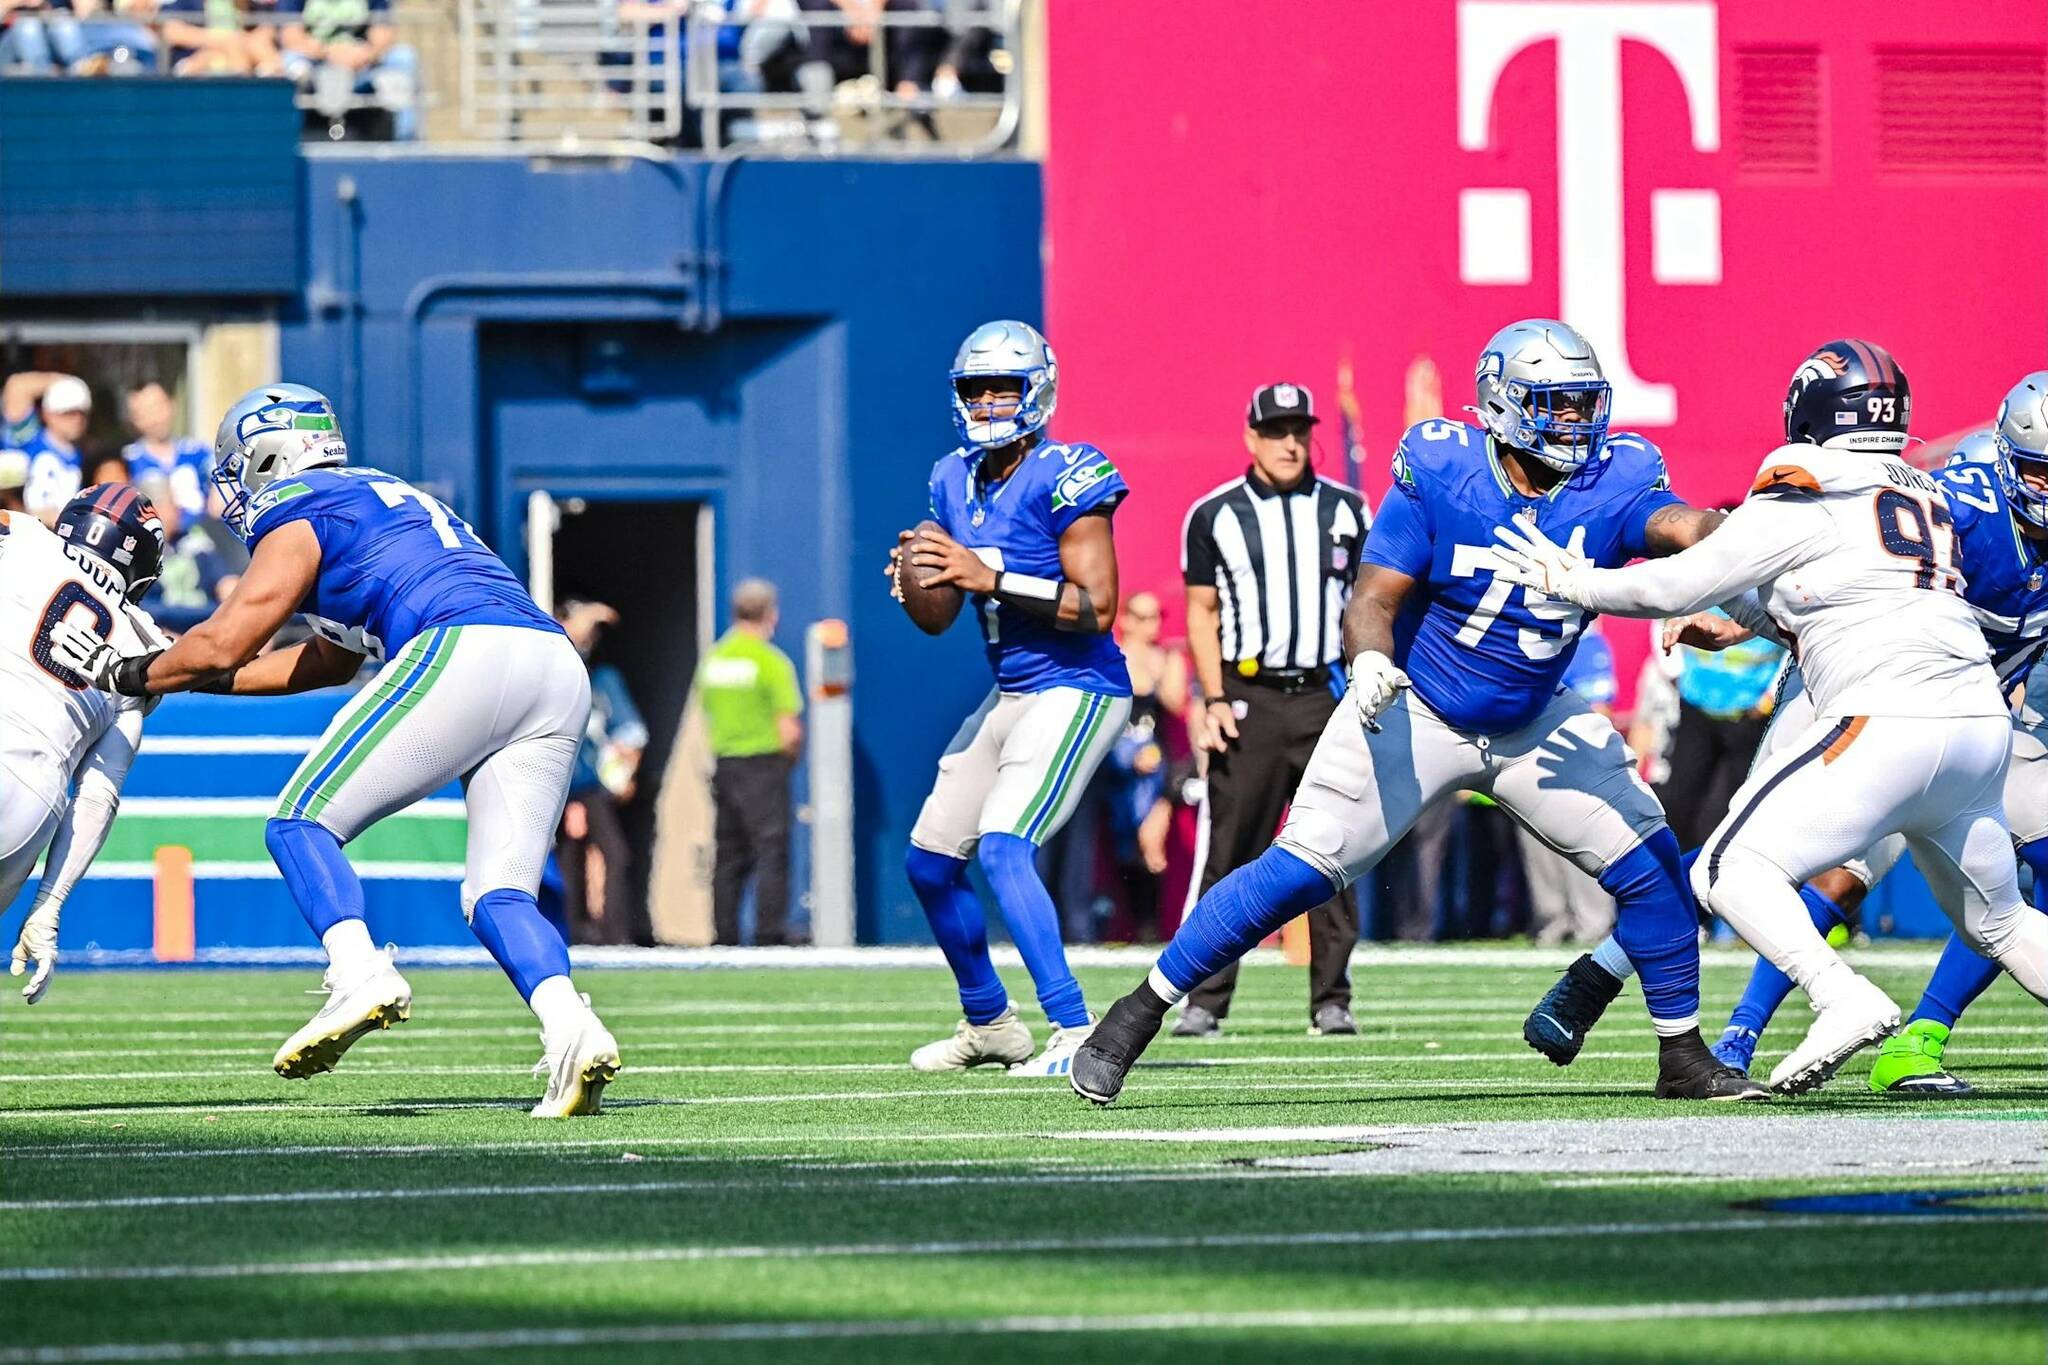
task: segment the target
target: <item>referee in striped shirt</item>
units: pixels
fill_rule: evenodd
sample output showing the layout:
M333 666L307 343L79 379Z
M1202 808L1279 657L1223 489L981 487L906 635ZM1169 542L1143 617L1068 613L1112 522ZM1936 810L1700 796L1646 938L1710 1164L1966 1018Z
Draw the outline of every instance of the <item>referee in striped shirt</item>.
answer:
M1309 462L1315 415L1308 388L1278 382L1256 390L1248 407L1245 443L1253 461L1247 473L1197 499L1183 523L1183 552L1189 647L1206 703L1192 718L1195 742L1210 753L1198 855L1200 873L1187 904L1268 847L1322 731L1336 708L1343 687L1340 624L1371 518L1358 492L1318 476ZM1347 961L1359 935L1355 908L1348 891L1310 912L1311 1033L1354 1034ZM1180 1036L1213 1036L1227 1014L1238 970L1233 964L1189 993L1174 1032Z

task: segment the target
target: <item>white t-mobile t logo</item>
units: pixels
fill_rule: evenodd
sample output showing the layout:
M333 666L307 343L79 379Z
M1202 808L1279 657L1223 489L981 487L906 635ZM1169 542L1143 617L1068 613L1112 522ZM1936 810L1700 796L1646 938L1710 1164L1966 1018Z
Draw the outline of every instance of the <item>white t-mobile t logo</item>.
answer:
M1556 42L1560 316L1593 340L1613 389L1613 417L1618 424L1667 425L1677 419L1676 389L1638 377L1628 359L1622 196L1621 46L1624 39L1650 45L1676 69L1687 102L1692 146L1703 153L1719 149L1717 18L1714 0L1538 0L1461 0L1458 10L1458 136L1464 151L1487 150L1495 86L1514 55L1538 42ZM1469 188L1460 193L1460 278L1467 284L1527 284L1531 278L1530 197L1521 188ZM1719 201L1713 189L1654 189L1652 193L1652 279L1661 284L1715 284L1721 279Z

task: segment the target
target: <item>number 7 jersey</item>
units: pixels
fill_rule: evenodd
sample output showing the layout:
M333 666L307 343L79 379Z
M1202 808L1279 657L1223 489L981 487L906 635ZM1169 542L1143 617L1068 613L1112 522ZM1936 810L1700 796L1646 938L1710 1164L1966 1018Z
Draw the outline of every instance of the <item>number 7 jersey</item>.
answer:
M437 500L396 477L368 467L315 468L269 485L250 502L250 550L280 527L302 520L311 526L322 549L317 581L299 609L316 632L346 648L381 660L427 629L458 625L512 625L559 633L561 628L538 606L523 585L467 524Z
M1456 730L1499 736L1531 722L1559 691L1589 615L1574 606L1495 576L1495 531L1518 514L1529 513L1554 541L1576 547L1597 565L1613 568L1645 554L1646 523L1661 508L1677 504L1658 448L1637 434L1611 435L1588 463L1540 497L1525 497L1514 487L1484 431L1461 422L1432 419L1406 432L1393 459L1394 484L1371 531L1361 560L1417 579L1395 624L1395 661L1406 671L1416 694Z

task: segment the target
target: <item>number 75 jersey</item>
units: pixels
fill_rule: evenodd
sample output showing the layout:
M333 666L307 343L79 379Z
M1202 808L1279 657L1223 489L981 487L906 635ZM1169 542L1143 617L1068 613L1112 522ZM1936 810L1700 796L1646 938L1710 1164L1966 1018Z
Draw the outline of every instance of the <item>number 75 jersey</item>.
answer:
M524 586L466 523L433 497L388 473L365 467L316 468L274 483L250 499L251 552L266 536L295 521L309 523L322 549L318 577L299 610L317 633L346 648L383 660L427 628L457 625L513 625L560 633L560 627L538 607Z
M1371 531L1361 559L1418 580L1395 624L1395 662L1407 672L1415 693L1456 730L1486 735L1506 734L1532 721L1558 692L1589 614L1574 606L1495 576L1495 530L1526 513L1556 542L1575 547L1600 567L1617 567L1645 554L1646 524L1658 510L1681 502L1672 492L1658 447L1635 434L1612 434L1586 465L1540 497L1526 497L1513 487L1485 431L1461 422L1432 419L1408 429L1393 458L1394 485Z

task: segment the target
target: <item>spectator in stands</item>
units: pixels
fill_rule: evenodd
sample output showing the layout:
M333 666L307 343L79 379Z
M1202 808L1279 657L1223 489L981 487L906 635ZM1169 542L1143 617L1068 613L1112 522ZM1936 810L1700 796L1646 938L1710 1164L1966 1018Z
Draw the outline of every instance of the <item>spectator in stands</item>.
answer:
M0 0L0 72L33 75L49 74L56 68L56 58L50 41L49 22L59 8L46 0Z
M631 898L631 851L618 810L636 794L638 765L650 736L619 670L611 664L590 665L592 703L557 841L573 931L578 942L614 944L651 943L651 927L642 924L644 907L636 915ZM618 623L618 613L606 604L570 598L560 604L555 614L588 664L605 629Z
M276 42L274 2L258 14L250 0L160 0L162 39L169 52L170 69L177 75L239 75L276 76L284 74L284 60Z
M1129 919L1140 933L1160 933L1161 880L1166 870L1166 835L1172 807L1166 790L1169 777L1167 730L1181 724L1190 691L1186 657L1158 642L1164 613L1157 595L1141 591L1128 598L1119 617L1119 638L1128 664L1133 690L1132 709L1123 733L1114 744L1106 764L1110 832Z
M812 97L813 114L826 113L833 90L839 82L856 80L873 73L873 44L881 42L886 60L882 71L894 81L895 73L919 67L918 49L929 42L930 30L877 23L886 12L915 12L927 8L920 0L797 0L802 11L813 16L844 15L845 23L806 22L801 59L794 72L798 89Z
M157 17L157 0L66 0L70 13L54 12L49 19L49 41L57 62L66 70L82 75L135 74L155 71L157 59L157 36L152 26Z
M803 741L802 701L794 663L772 641L780 617L775 587L763 579L749 578L735 588L732 600L733 625L700 662L694 685L703 702L714 760L713 791L715 804L714 927L718 945L740 943L739 910L747 882L754 881L757 945L769 946L787 943L791 766Z
M932 0L932 6L941 11L945 21L942 27L906 30L900 49L903 66L890 69L899 95L909 98L926 89L942 101L963 93L1001 93L1006 79L997 61L1007 64L1008 56L996 57L1001 39L1001 11L997 0Z
M0 388L0 422L4 422L4 434L0 434L0 448L20 451L29 459L29 474L25 498L28 511L53 524L56 514L81 487L81 442L89 425L92 406L91 390L81 379L68 374L32 371L13 374Z
M127 460L120 454L104 454L95 456L88 456L83 462L82 487L91 487L111 483L127 483L133 481L133 471Z
M1592 877L1519 824L1516 829L1529 901L1530 934L1539 945L1550 946L1566 942L1597 943L1614 927L1615 901ZM1594 620L1580 634L1578 648L1561 681L1585 700L1593 711L1611 719L1618 689L1611 649Z
M173 436L176 413L174 402L162 384L149 379L125 394L125 420L136 438L121 451L134 471L135 481L152 500L162 518L167 541L175 540L182 527L206 515L213 459L210 444L196 438Z
M723 20L716 29L716 70L718 89L726 93L758 93L764 89L763 62L796 44L796 0L613 0L613 28L626 45L599 54L602 66L636 69L633 78L612 80L607 84L617 93L643 96L656 104L666 95L670 56L685 68L689 59L690 28L685 21L693 14L714 13ZM757 135L753 117L729 113L721 119L721 142L750 141ZM684 133L675 142L684 147L704 146L698 112L684 108ZM670 24L678 26L671 41Z
M0 450L0 512L25 512L24 494L29 472L28 458L20 452Z
M390 0L277 0L277 13L283 25L280 37L285 73L313 93L315 104L323 114L337 118L357 95L370 94L393 115L393 136L405 142L417 137L417 53L410 45L399 42L390 17Z

